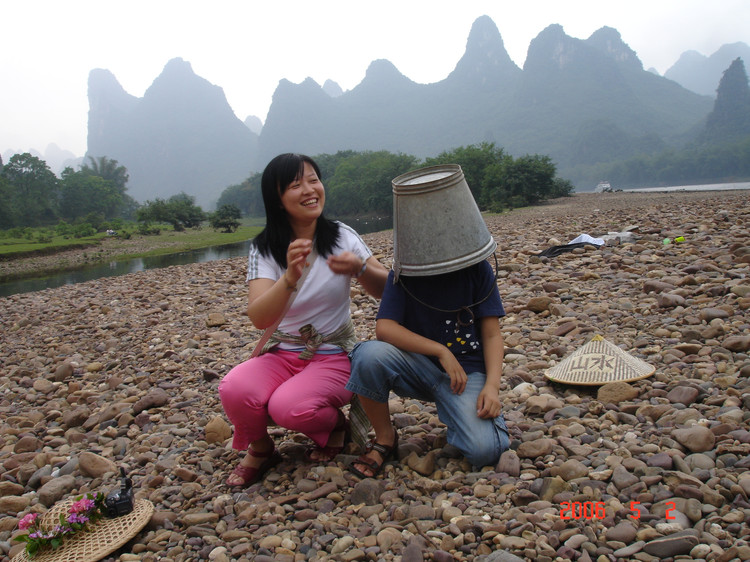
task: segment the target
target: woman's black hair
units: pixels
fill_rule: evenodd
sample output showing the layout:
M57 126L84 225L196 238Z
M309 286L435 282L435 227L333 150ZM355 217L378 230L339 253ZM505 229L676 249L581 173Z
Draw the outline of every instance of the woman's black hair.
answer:
M254 239L254 243L263 256L272 256L281 267L286 268L286 253L294 235L280 197L293 182L303 176L305 162L311 166L320 179L321 173L319 167L309 156L299 154L287 153L277 156L268 163L261 177L261 188L266 215L266 225L262 232ZM319 256L326 257L332 253L339 237L339 224L326 218L321 214L317 221L314 242Z

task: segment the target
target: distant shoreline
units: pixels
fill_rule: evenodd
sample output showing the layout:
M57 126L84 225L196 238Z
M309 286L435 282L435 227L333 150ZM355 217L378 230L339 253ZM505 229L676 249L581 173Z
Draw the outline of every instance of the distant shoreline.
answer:
M675 197L694 199L719 200L744 196L739 192L750 189L750 182L741 184L716 184L720 185L747 186L721 189L695 189L700 186L686 186L685 190L679 187L642 189L600 193L590 192L576 192L571 196L554 199L536 206L520 208L497 215L488 215L492 221L500 221L504 223L516 223L523 229L523 223L531 217L541 214L550 217L567 216L572 224L576 224L576 217L589 215L610 209L631 209L635 207L647 208ZM42 277L56 273L98 263L95 253L85 249L79 249L51 255L16 259L0 263L0 276L7 282L36 277ZM363 235L364 240L380 240L384 237L392 237L390 228L382 231ZM146 255L151 249L149 245L152 241L145 237L138 241L140 254ZM102 262L117 260L118 256L105 254L100 257ZM598 233L588 232L593 235Z
M614 189L608 192L643 193L672 192L679 192L683 191L687 192L720 191L725 191L746 190L750 189L750 182L727 182L725 183L702 184L694 185L660 186L656 186L639 188L632 188ZM590 193L598 193L593 190L587 191L582 191L576 192L577 194Z

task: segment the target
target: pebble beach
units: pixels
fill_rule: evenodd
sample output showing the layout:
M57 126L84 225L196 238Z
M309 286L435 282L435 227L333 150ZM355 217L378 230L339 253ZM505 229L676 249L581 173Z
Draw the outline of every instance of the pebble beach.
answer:
M132 478L136 497L151 501L155 512L146 526L105 561L242 561L365 560L514 562L593 561L750 560L750 191L580 194L485 219L498 244L498 286L508 315L500 320L506 346L501 401L513 444L496 465L474 470L447 441L433 405L391 396L391 413L400 436L399 461L388 464L380 478L359 481L345 469L356 453L353 445L331 462L320 466L306 460L307 437L278 428L271 430L284 460L259 482L243 490L229 489L223 482L241 456L231 449L232 429L222 411L216 387L224 373L248 357L261 333L246 318L246 257L151 270L0 299L0 560L12 560L24 547L14 540L20 518L81 494L118 488L120 467ZM655 368L653 374L639 380L586 386L552 382L545 373L597 335ZM352 313L359 338L372 339L378 302L352 284ZM553 257L538 256L547 247L567 244L581 234L608 238L604 246L587 245ZM385 266L392 265L392 231L362 236Z

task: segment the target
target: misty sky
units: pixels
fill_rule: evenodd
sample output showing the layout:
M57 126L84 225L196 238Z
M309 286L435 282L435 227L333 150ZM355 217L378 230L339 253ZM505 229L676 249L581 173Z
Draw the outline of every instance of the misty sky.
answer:
M0 41L0 155L8 150L25 151L33 148L43 153L50 142L81 157L86 151L88 73L95 68L108 68L128 93L140 98L171 58L180 57L191 63L194 73L223 88L229 103L240 120L254 114L264 121L279 79L299 83L309 76L322 85L327 78L336 81L345 91L359 84L372 60L389 59L407 78L420 83L432 83L447 77L463 54L472 23L480 16L489 15L497 26L510 57L522 68L530 41L550 24L561 24L568 35L583 40L603 26L615 27L647 68L653 67L662 74L688 49L710 56L723 44L741 41L750 44L750 0L522 0L445 0L317 0L286 0L282 2L247 0L24 0L2 3Z

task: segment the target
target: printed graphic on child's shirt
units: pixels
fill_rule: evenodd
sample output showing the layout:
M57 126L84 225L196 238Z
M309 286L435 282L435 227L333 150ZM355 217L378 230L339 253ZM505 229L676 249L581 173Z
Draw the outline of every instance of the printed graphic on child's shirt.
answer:
M444 340L448 348L456 355L463 354L475 351L479 348L479 343L474 329L474 316L470 309L462 309L458 313L455 321L449 320L445 320Z

